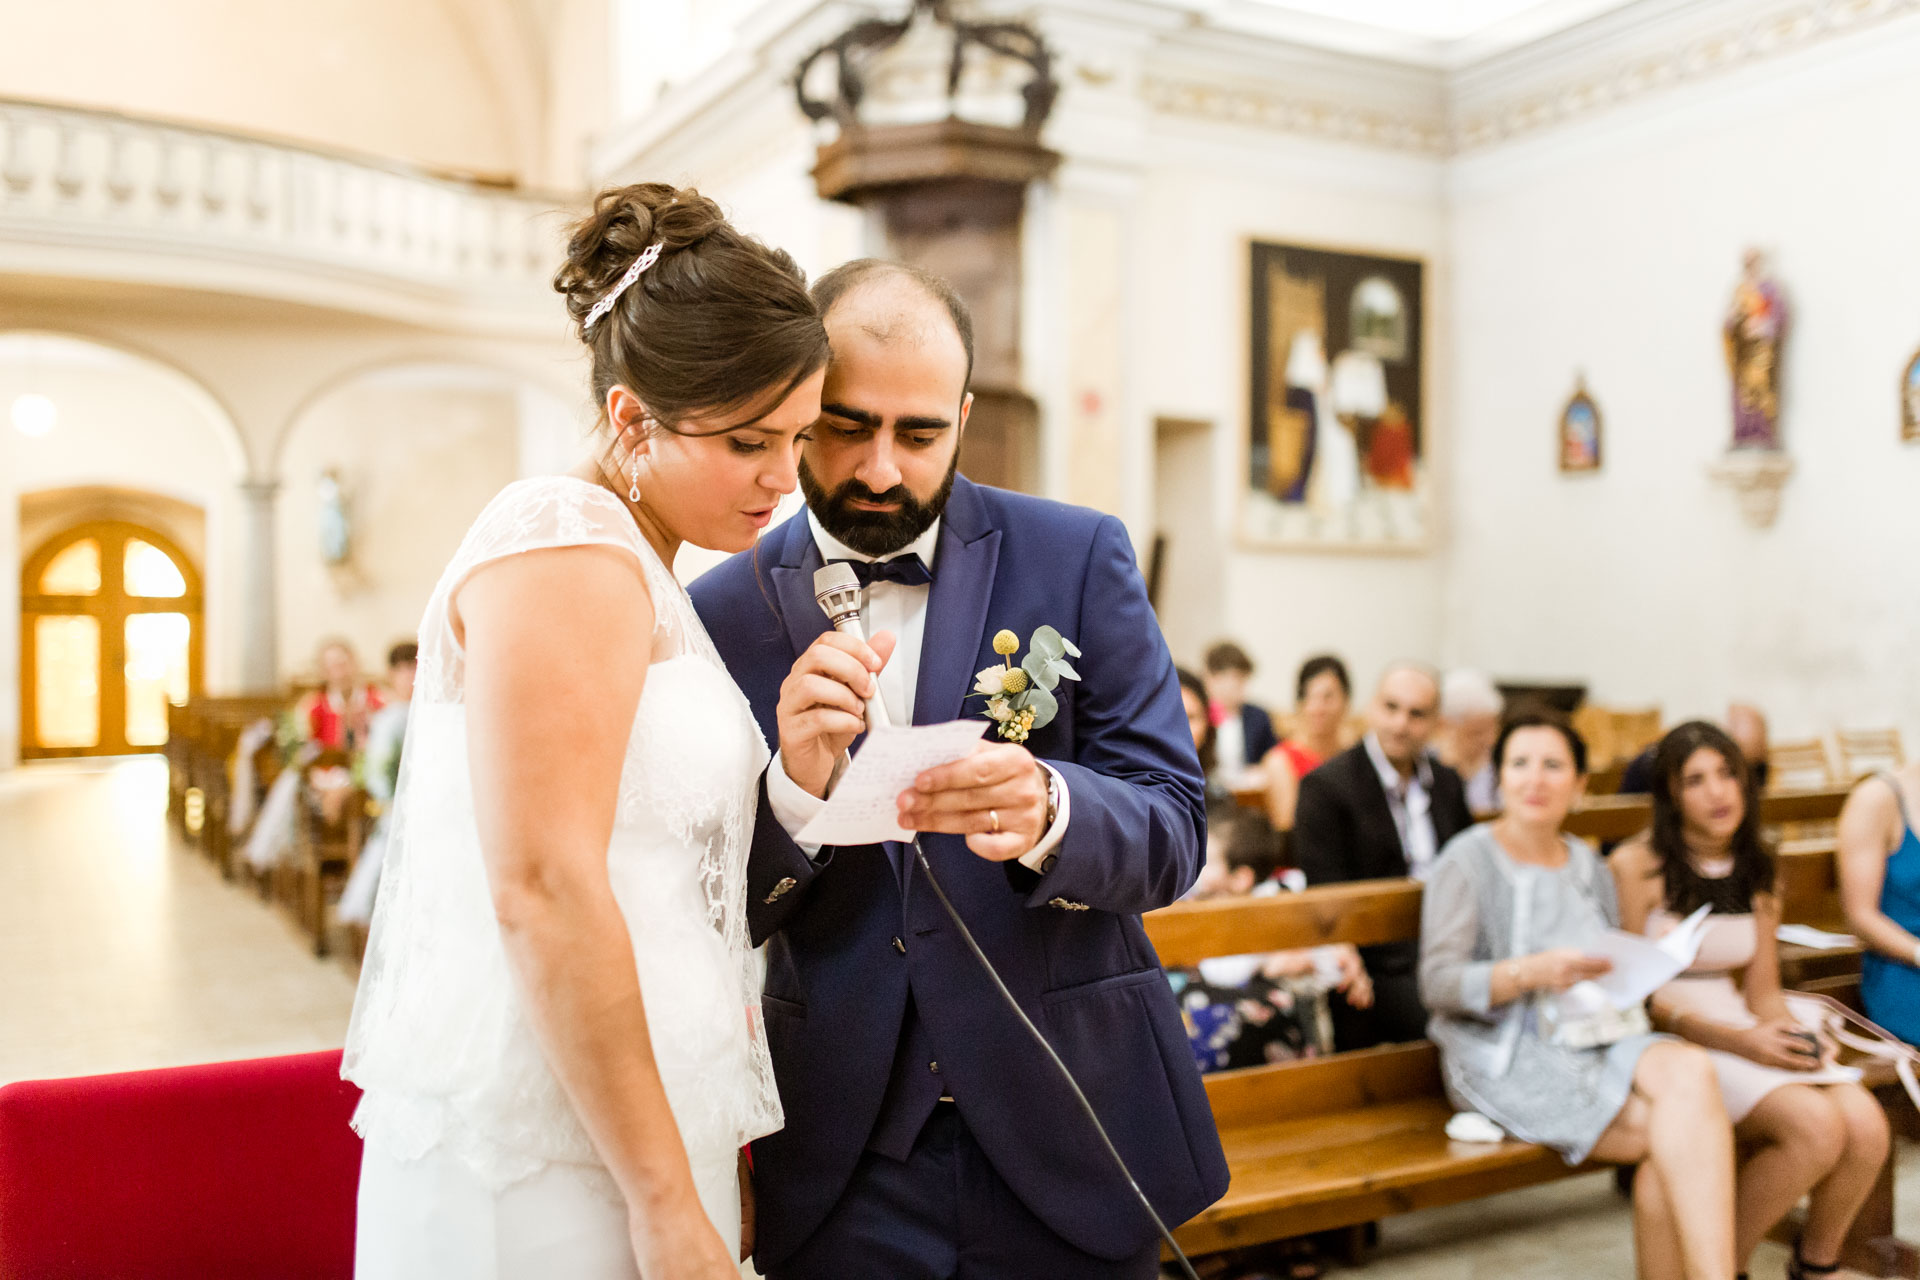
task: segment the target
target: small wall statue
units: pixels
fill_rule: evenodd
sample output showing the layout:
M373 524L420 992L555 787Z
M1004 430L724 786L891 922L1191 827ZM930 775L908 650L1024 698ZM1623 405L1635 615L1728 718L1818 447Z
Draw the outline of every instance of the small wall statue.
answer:
M1743 275L1736 288L1723 330L1726 355L1732 379L1734 420L1733 445L1735 449L1779 450L1782 445L1779 416L1780 355L1788 317L1778 284L1766 274L1764 256L1756 249L1745 254Z
M1901 379L1901 399L1902 439L1909 442L1920 442L1920 351L1917 351L1906 366Z

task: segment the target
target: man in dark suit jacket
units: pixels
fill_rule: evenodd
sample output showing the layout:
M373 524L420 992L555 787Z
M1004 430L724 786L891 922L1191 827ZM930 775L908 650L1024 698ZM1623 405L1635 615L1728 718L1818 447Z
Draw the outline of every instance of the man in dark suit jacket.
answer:
M1369 709L1370 730L1363 740L1302 778L1291 843L1296 861L1310 884L1406 877L1424 878L1447 841L1473 823L1459 775L1430 755L1427 748L1437 721L1439 684L1431 669L1398 663L1384 675ZM1418 944L1409 942L1361 948L1373 984L1374 1006L1357 1010L1336 999L1334 1011L1336 1046L1342 1050L1423 1038L1428 1015L1420 1002L1417 982Z
M1197 877L1204 847L1204 790L1176 679L1122 525L1111 516L975 485L954 475L972 350L965 308L942 282L886 264L852 263L816 284L833 349L816 430L799 473L810 507L692 585L693 601L777 754L763 782L748 872L749 922L769 961L763 1006L786 1127L753 1145L758 1267L773 1280L889 1280L948 1277L1144 1280L1157 1274L1158 1235L1044 1053L1004 1004L940 905L906 844L806 848L794 836L823 801L870 690L896 723L928 724L984 714L972 691L981 672L1004 668L993 637L1052 625L1078 646L1078 679L1059 682L1057 717L1018 744L994 737L959 764L932 771L903 800L901 825L917 831L941 885L1020 1005L1072 1070L1145 1195L1172 1227L1224 1194L1227 1167L1177 1006L1138 917L1179 898ZM827 558L848 560L870 579L864 610L872 648L832 632L814 597L813 574Z

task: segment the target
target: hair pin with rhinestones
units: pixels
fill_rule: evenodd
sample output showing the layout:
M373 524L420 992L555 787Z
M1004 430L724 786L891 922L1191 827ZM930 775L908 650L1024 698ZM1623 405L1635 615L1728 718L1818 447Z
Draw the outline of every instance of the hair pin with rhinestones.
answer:
M611 310L625 291L648 269L657 262L663 250L663 243L655 242L646 249L625 272L619 280L591 309L582 323L582 336L590 334L595 324Z

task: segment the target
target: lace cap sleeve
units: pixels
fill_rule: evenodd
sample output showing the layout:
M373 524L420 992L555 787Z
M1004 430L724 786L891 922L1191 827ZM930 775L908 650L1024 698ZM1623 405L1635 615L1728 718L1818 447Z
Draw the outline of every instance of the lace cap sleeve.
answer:
M463 654L453 626L458 591L479 569L512 555L571 546L604 545L629 551L655 602L656 631L677 629L677 617L665 595L679 591L618 497L600 486L570 476L548 476L519 481L502 490L482 512L469 531L429 603L421 629L421 691L438 700L458 700L463 682Z

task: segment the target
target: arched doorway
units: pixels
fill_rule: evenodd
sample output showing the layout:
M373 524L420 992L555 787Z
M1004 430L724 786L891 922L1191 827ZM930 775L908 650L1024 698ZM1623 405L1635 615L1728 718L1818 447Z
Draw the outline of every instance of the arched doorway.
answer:
M121 521L94 521L73 526L47 540L25 560L22 574L21 681L21 755L26 758L116 754L158 750L167 740L167 707L200 692L203 662L204 609L200 574L186 555L164 535L143 526Z

